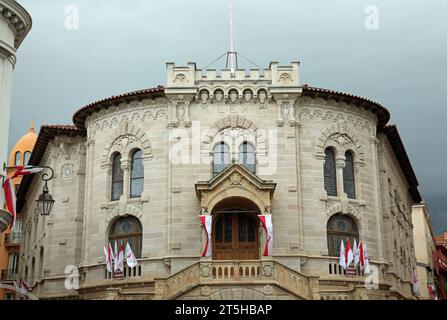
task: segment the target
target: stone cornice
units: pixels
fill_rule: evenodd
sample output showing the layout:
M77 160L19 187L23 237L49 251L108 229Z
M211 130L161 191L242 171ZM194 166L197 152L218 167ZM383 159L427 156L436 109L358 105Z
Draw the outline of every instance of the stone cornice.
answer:
M6 20L11 26L14 31L15 35L15 41L14 45L17 50L21 43L25 38L31 29L32 25L32 19L28 12L18 3L14 0L0 0L0 12L1 18Z

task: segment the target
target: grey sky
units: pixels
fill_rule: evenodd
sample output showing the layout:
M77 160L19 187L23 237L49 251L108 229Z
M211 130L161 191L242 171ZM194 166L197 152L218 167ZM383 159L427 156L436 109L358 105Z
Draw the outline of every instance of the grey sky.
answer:
M392 0L316 0L308 1L286 0L235 0L236 47L241 53L265 68L273 59L286 64L297 59L301 61L301 78L304 83L364 96L384 104L391 112L393 122L397 124L420 183L420 191L428 202L437 232L447 228L447 192L444 182L447 178L446 160L447 110L443 96L447 81L445 76L447 61L447 0ZM114 0L21 0L20 2L32 15L34 24L31 33L19 49L18 62L14 76L10 145L26 131L33 117L37 124L71 124L71 116L76 109L93 101L116 94L154 86L165 82L165 61L173 61L180 65L193 60L202 68L228 49L228 0L165 0L161 1L133 0L122 1ZM80 30L70 32L64 28L65 7L71 4L78 5L80 12ZM369 31L364 27L365 9L369 5L376 5L380 11L379 30ZM224 67L221 62L214 67Z

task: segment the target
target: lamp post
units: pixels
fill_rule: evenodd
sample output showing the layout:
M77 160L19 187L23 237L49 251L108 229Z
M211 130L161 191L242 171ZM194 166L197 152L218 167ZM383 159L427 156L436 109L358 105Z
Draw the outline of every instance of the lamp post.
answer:
M41 178L45 183L42 194L40 194L40 195L36 201L37 205L39 211L42 216L47 216L50 214L55 201L52 196L49 192L48 185L47 186L48 181L52 180L54 176L54 172L52 168L47 166L41 166L41 168L48 169L52 172L50 174L45 172L42 174Z
M39 212L42 216L47 216L50 214L55 201L52 196L49 192L48 186L48 182L54 178L54 171L51 167L47 166L36 166L35 168L39 168L44 170L48 170L51 172L43 172L41 176L42 181L44 181L44 185L43 190L36 201ZM0 208L0 232L5 231L12 221L12 217L10 213ZM6 167L3 169L15 169L18 167ZM0 191L3 192L3 190Z

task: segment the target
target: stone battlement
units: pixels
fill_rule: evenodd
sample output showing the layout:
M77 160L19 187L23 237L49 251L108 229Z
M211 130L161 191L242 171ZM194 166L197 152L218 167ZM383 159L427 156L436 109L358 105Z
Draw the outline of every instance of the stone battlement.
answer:
M282 66L277 62L271 62L268 69L237 69L233 72L228 69L223 69L219 71L215 69L206 69L208 70L197 69L196 63L190 62L185 66L176 66L175 63L167 63L167 83L166 87L175 88L190 88L199 86L205 83L216 82L232 83L236 82L241 83L256 83L260 82L270 86L285 87L300 87L299 70L300 63L294 60L290 65Z

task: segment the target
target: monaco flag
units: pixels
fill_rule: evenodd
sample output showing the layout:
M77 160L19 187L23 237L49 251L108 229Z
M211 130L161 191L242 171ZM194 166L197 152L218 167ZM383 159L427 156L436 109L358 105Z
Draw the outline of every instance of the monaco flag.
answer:
M117 253L117 257L115 263L115 271L122 272L124 272L124 248L122 243L121 241L119 249L119 253Z
M133 268L137 266L138 264L138 262L129 244L127 242L125 250L126 262L128 266L128 267Z
M272 218L271 214L268 214L264 215L260 215L258 216L261 222L266 233L266 243L264 251L263 256L270 256L272 255L273 247L273 233Z
M345 254L346 268L348 268L352 262L354 258L353 253L350 242L350 241L348 238L346 250Z
M340 248L339 265L344 269L346 269L346 263L345 252L345 248L343 240L341 240Z
M113 271L112 267L112 263L110 257L110 253L104 246L104 251L105 259L107 270L108 272L112 272Z
M40 167L30 166L17 166L15 172L11 178L13 179L19 176L23 176L32 174L37 173L43 171L44 168Z
M200 215L199 218L206 233L206 244L204 250L202 254L202 257L210 257L212 254L211 238L212 230L212 216L208 215Z
M353 253L354 259L354 267L355 269L360 261L360 256L359 247L357 246L357 242L355 238L354 241Z
M13 227L16 215L16 197L12 181L12 178L7 178L4 183L3 188L5 202L7 211L11 214L12 218L11 224L11 228Z

